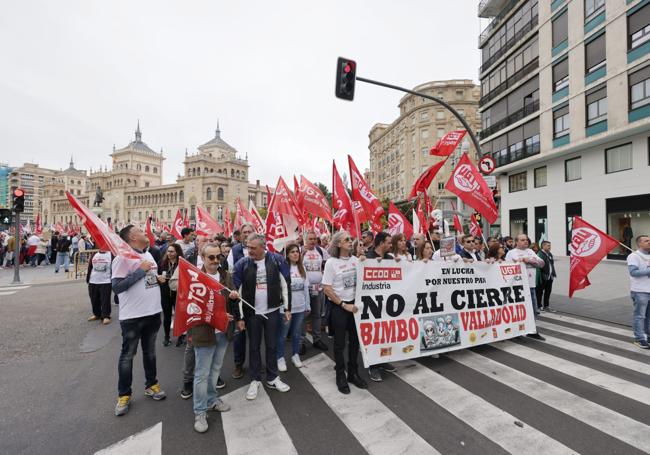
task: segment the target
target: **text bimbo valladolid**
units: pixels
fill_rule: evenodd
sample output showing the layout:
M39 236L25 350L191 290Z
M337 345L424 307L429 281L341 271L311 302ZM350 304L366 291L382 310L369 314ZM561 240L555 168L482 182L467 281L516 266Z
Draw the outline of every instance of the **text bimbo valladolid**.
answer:
M361 349L365 366L391 361L397 361L467 348L536 332L535 322L526 270L522 264L504 263L466 263L454 264L438 262L376 261L368 259L359 264L357 272L356 303L359 309L355 316Z

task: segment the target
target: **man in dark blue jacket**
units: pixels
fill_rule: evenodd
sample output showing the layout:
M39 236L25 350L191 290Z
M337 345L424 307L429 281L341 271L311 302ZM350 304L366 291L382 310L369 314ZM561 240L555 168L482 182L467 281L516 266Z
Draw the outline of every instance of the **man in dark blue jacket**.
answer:
M237 324L247 331L249 340L249 358L251 382L245 397L249 400L256 399L261 380L261 355L260 351L262 338L264 335L266 364L266 383L269 388L274 388L281 392L288 392L291 388L278 377L276 348L280 318L285 317L288 321L291 317L290 284L290 269L284 258L280 254L265 252L265 236L251 233L247 239L248 257L241 258L234 266L233 281L235 288L239 290L242 299L250 305L240 302L237 320L245 322Z

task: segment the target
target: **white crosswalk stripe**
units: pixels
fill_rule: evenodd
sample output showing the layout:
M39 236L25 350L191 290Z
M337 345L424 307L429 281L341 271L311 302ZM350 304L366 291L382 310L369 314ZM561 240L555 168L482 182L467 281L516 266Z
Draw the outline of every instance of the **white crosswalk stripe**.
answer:
M631 328L624 328L595 322L576 318L555 313L543 313L542 319L548 318L555 320L574 324L599 330L613 334L617 334L631 338L633 336Z
M12 295L19 291L26 289L30 287L29 285L16 285L10 286L12 285L8 286L0 286L0 296L7 296Z
M537 321L536 323L538 327L552 330L584 339L586 339L628 351L638 353L642 351L632 343L632 336L630 336L630 343L609 337L595 334L571 328L560 325L542 321Z

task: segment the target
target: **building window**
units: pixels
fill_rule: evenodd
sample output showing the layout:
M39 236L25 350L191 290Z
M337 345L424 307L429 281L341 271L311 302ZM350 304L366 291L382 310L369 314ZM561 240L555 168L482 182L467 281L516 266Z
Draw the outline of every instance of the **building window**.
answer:
M581 157L577 157L569 160L565 160L565 181L568 182L582 179L581 178Z
M612 173L632 169L633 160L632 149L632 144L628 143L615 147L607 149L605 151L606 173Z
M650 4L647 4L627 17L628 25L628 49L631 50L641 45L650 39Z
M536 188L543 187L547 186L547 168L548 167L545 166L534 169L534 187Z
M555 18L552 22L552 47L554 48L568 39L568 15L566 9L564 12Z
M607 97L606 84L603 84L587 92L586 97L587 126L591 126L607 119Z
M147 164L145 167L145 172L149 172L150 170L149 166Z
M157 167L153 167L153 173L156 174L158 173L158 171Z
M527 190L527 173L522 171L521 173L515 174L509 176L509 191L510 193Z
M439 120L444 120L446 118L445 113L444 111L437 111L436 114L436 119Z
M141 165L139 164L137 164L137 168L136 166L137 171L141 171Z
M456 99L459 100L464 100L465 96L465 94L464 90L456 90Z
M184 202L184 191L182 190L180 191L179 192L179 202Z
M438 182L438 190L441 191L445 189L445 182Z
M429 116L427 111L422 111L420 115L420 119L421 121L425 121L428 120Z
M423 129L422 131L421 129L421 139L424 140L428 139L429 137L429 131L427 129Z
M224 199L224 192L223 188L218 188L217 191L217 198L219 201L223 201Z
M437 138L442 138L445 134L445 129L441 128L438 128L437 131Z
M605 0L585 0L585 22L587 22L594 16L598 14L604 10L605 6Z
M650 65L629 75L630 99L630 110L633 110L645 105L650 104Z
M560 62L552 66L553 84L553 93L561 90L569 85L569 75L568 58L565 58Z
M585 44L585 74L589 74L605 66L606 62L606 34L604 33Z
M171 210L168 210L167 213L167 219L170 220L171 218Z
M563 107L554 111L553 110L554 128L554 138L558 138L569 134L570 126L569 113L569 109L568 105Z
M211 200L212 198L212 190L211 188L207 188L206 193L206 200Z

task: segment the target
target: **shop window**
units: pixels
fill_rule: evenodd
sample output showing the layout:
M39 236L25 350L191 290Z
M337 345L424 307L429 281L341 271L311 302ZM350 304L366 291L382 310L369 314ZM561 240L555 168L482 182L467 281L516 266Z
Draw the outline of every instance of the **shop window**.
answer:
M607 149L605 151L606 173L612 173L632 169L632 153L633 151L631 142L630 143Z

